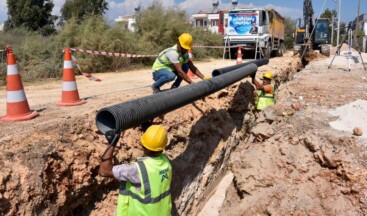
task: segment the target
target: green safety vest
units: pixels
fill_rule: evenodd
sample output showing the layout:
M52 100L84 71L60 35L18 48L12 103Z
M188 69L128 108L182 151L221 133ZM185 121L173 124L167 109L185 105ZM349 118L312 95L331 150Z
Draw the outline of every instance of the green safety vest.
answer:
M274 96L273 94L269 94L267 93L265 94L262 90L258 90L258 100L256 105L256 109L259 110L265 109L264 108L274 104L275 103ZM272 85L272 92L274 92L274 88Z
M140 177L141 185L141 189L137 190L131 183L127 181L122 183L121 186L118 198L117 211L116 216L167 216L171 215L171 209L172 207L170 191L170 186L172 178L172 167L167 157L163 153L159 156L154 158L147 158L137 162L138 170Z
M179 56L179 63L182 65L188 62L189 61L189 57L188 53L187 53L183 55L182 54L178 52L177 45L174 46L166 49L162 51L156 59L153 65L152 69L153 71L157 71L161 69L166 69L172 72L175 71L172 62L164 55L168 52L173 50L177 52Z

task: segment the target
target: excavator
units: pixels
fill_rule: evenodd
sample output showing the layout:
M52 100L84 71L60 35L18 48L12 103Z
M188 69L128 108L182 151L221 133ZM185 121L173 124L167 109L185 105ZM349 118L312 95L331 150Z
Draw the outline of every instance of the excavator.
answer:
M329 19L324 18L316 19L314 23L313 17L314 13L312 4L312 0L304 0L303 11L303 26L301 26L301 19L298 20L298 26L294 34L294 49L293 47L294 54L299 54L303 57L306 53L306 55L312 50L319 50L321 54L326 56L330 56L331 41L331 37L330 23Z

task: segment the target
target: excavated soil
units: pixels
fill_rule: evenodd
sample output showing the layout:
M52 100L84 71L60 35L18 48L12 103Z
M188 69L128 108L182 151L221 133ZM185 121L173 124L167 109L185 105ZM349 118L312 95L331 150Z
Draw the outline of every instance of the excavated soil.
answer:
M222 189L221 200L209 215L367 215L367 199L366 140L350 131L342 132L332 128L328 123L337 119L328 111L359 99L366 100L366 72L359 68L347 73L342 64L327 70L327 59L318 56L302 71L301 59L288 53L285 57L271 59L269 64L259 68L257 77L267 70L273 70L277 87L276 105L261 112L254 111L253 96L254 88L249 77L214 94L155 119L154 123L163 125L169 132L169 144L165 152L173 163L172 195L174 202L173 215L196 215L207 207L208 200L219 195L214 194L221 185L220 181L230 173L229 183ZM30 121L0 124L0 215L114 215L119 185L117 181L97 176L99 157L106 147L105 138L98 131L95 125L95 113L103 107L151 94L147 86L151 84L150 69L120 73L97 74L103 81L97 84L82 77L77 78L79 94L88 101L83 106L67 107L55 107L54 102L60 100L60 82L40 83L36 85L27 84L25 88L30 107L39 111L40 116ZM132 162L143 153L139 141L141 133L140 128L133 128L126 131L116 150L115 163ZM232 65L236 61L224 60L213 60L209 62L201 62L196 65L207 75L214 69ZM5 113L5 88L0 91L0 113Z
M229 169L234 175L232 184L227 191L226 197L220 215L367 215L367 157L366 152L367 140L361 135L367 131L353 131L353 126L350 130L338 131L331 127L331 123L341 118L330 114L340 106L344 107L348 104L354 104L338 114L342 115L351 116L344 124L352 124L356 121L355 128L365 128L367 123L358 121L359 118L366 119L367 114L356 112L361 101L367 101L367 71L362 70L363 66L357 62L351 65L351 71L348 73L348 63L342 56L337 58L328 70L332 57L328 59L317 59L300 72L293 76L293 80L280 86L277 93L277 104L260 113L247 141L239 144L231 156Z

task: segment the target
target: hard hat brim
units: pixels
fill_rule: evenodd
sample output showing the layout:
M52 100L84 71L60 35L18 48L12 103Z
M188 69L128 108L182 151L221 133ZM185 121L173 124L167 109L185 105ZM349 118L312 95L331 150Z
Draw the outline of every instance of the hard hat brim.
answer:
M191 47L183 45L182 44L180 41L180 46L186 50L190 50L191 48Z

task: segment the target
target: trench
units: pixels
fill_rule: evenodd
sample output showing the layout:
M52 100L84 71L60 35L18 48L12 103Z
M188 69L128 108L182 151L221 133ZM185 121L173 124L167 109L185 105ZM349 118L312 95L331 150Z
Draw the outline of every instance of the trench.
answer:
M236 147L242 143L248 143L250 135L249 132L256 122L256 116L253 101L254 86L251 82L250 78L246 78L220 91L165 115L164 119L155 118L155 123L160 124L169 125L169 133L172 134L170 144L164 153L171 159L173 170L173 176L171 188L172 202L173 206L171 215L206 215L204 210L211 204L211 198L215 198L215 196L224 196L225 190L222 190L222 195L216 193L223 183L223 178L228 183L233 186L236 183L228 179L228 173L230 173L229 162L232 153L236 151ZM113 184L109 181L103 181L103 185L95 185L96 189L96 194L100 194L99 198L91 200L87 212L84 204L74 210L74 215L98 215L98 206L106 202L104 196L117 196L116 191L118 191L118 184ZM278 71L279 74L275 80L275 86L279 87L285 82L292 79L293 75L301 70L305 65L299 63L296 67L292 67ZM217 204L216 208L220 209L220 204ZM80 209L84 209L84 213L80 213ZM134 133L140 129L134 128ZM139 139L139 132L136 139ZM243 192L239 191L239 195Z
M37 131L42 131L42 137L38 134L27 134L15 140L14 145L4 150L3 155L7 158L6 163L0 166L0 179L4 185L0 189L0 214L13 215L17 212L22 215L113 215L116 207L119 183L111 179L102 178L97 175L100 154L105 150L103 134L97 132L95 124L96 110L86 115L73 119L68 118L51 128L37 125ZM220 91L166 114L163 119L156 118L154 123L166 125L170 135L170 144L165 152L171 160L173 169L172 193L173 207L173 215L196 215L200 213L217 189L222 179L226 177L229 170L229 160L239 144L248 142L249 132L256 122L253 100L253 86L249 77L235 83ZM127 130L128 135L122 139L116 154L116 163L133 162L141 152L140 139L142 132L137 128ZM291 79L294 74L299 71L298 67L291 67L286 70L281 69L276 72L280 73L275 80L277 86ZM16 148L18 142L27 143L27 147L20 152ZM24 167L24 172L11 171L13 166ZM261 66L258 72L264 72Z
M173 215L219 215L220 208L226 194L226 187L235 186L236 183L231 175L231 171L228 165L232 153L236 151L237 146L242 143L249 144L250 130L256 123L256 112L252 103L254 99L251 93L255 90L249 81L243 81L235 86L235 92L231 97L231 103L227 108L216 112L221 113L227 123L217 125L224 129L224 136L220 137L204 150L207 151L204 157L198 155L199 160L195 162L202 164L195 168L191 167L187 169L182 169L182 165L178 161L190 161L190 158L185 158L185 152L173 161L173 167L179 170L175 172L184 173L190 173L190 176L175 175L173 183L183 179L185 183L180 183L173 189L174 210ZM275 80L275 85L278 89L284 83L293 79L294 74L301 71L308 63L308 60L301 60L297 67L281 71L282 76L278 76ZM191 131L195 131L195 127L200 127L198 122L192 126ZM195 140L190 140L188 146L194 146ZM197 148L189 148L185 151L197 151ZM239 197L243 195L241 191L237 191ZM189 137L196 137L191 132ZM207 133L215 134L215 130ZM215 99L221 100L220 96ZM202 121L205 121L205 116ZM200 143L204 142L202 139ZM215 113L210 114L215 115Z

